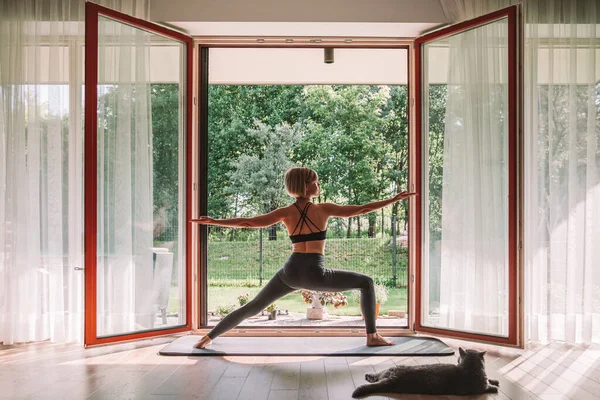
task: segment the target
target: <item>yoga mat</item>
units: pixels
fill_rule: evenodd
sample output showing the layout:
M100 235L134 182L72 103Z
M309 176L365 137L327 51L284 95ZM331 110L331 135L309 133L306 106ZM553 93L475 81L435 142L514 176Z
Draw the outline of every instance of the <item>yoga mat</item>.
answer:
M452 356L454 351L438 338L404 336L387 338L396 342L395 346L387 346L369 347L365 345L365 337L219 337L205 349L197 349L193 346L200 340L201 336L190 335L178 338L164 347L158 354L172 356L221 356L225 355L236 356L373 356Z

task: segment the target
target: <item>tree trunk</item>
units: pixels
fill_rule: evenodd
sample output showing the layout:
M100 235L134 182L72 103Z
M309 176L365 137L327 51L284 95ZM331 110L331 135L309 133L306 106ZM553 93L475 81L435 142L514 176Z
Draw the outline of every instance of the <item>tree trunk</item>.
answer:
M396 202L393 204L392 211L392 215L398 215L398 210L399 204L400 203Z
M236 194L235 203L234 213L233 218L236 218L237 216L238 206L238 202L239 196L240 195ZM234 239L234 234L235 230L234 229L230 229L229 236L229 241L233 241Z
M373 215L370 214L368 218L368 224L369 222L368 231L368 237L370 238L374 238L376 234L376 221L377 217L376 213L371 214Z
M358 216L356 217L357 225L357 237L361 238L361 223L360 216Z
M277 240L277 226L275 225L271 225L273 226L268 227L268 241Z
M352 221L352 217L351 217L349 218L348 219L347 236L345 237L350 238L351 236L351 229Z
M404 231L408 231L408 207L404 207L403 211L404 217Z

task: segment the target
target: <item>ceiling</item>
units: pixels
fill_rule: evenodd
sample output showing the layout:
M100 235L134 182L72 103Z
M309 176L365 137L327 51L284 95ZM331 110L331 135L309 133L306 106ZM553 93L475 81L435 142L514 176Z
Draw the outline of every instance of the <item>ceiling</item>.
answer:
M196 1L182 0L150 0L150 18L154 21L165 23L194 36L324 36L381 37L412 38L418 36L429 30L449 23L438 0L305 0L301 1L281 0L200 0Z

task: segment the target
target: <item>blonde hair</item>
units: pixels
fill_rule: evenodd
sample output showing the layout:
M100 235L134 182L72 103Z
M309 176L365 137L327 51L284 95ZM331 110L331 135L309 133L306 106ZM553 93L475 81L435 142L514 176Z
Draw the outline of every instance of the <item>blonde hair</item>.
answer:
M289 168L285 173L285 183L286 191L290 196L295 198L304 197L306 194L306 190L307 184L314 182L318 177L317 173L313 170L309 168L303 167Z

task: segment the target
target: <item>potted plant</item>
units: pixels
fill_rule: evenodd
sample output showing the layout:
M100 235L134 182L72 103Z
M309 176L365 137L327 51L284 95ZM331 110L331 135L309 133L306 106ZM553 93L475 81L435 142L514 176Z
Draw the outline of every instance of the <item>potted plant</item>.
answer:
M376 320L379 314L381 304L385 304L388 299L388 290L386 286L379 284L375 284L374 287L375 291L376 305ZM360 305L360 291L354 289L353 293L353 298L356 303ZM364 314L361 318L364 319ZM361 316L362 314L362 308L361 310Z
M245 293L237 297L237 301L238 300L240 306L243 306L248 303L249 299L249 294L247 293Z
M307 319L325 319L327 316L327 310L325 306L329 304L337 308L347 305L347 297L340 292L320 292L316 291L302 290L301 293L303 300L312 306L307 308Z
M216 309L216 313L222 317L220 318L223 318L232 311L235 307L234 305L225 305L221 306L217 306Z
M379 312L379 305L385 304L388 300L388 288L384 285L379 284L375 284L375 293L377 308L377 312Z
M277 312L277 307L275 303L271 303L266 309L268 313L268 320L276 320Z

